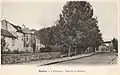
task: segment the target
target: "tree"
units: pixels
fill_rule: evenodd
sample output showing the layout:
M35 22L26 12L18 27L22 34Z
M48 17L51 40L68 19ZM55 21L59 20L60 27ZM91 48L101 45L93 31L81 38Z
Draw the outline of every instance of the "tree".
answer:
M93 18L93 9L89 2L85 1L68 1L63 7L63 9L59 16L59 20L56 21L55 26L52 27L46 32L49 33L52 37L53 38L49 37L49 44L56 45L62 45L67 44L69 46L74 46L79 47L78 50L78 52L83 51L83 52L89 47L94 47L94 48L99 46L101 43L103 41L101 36L102 36L100 32L99 27L97 25L98 22L96 18ZM79 49L83 48L82 49L82 50Z
M118 54L118 40L115 38L113 38L112 43L113 43L113 47L116 51Z
M100 31L97 25L98 22L97 19L92 17L93 15L93 9L91 5L90 6L89 2L83 1L70 1L65 4L67 5L64 5L62 12L60 15L60 19L58 21L56 25L57 26L60 28L61 34L65 39L66 40L71 39L68 37L72 37L72 40L68 40L71 41L72 44L77 45L84 48L84 51L87 47L92 46L92 47L95 46L93 47L99 46L102 41L103 41L101 35Z
M1 53L3 53L5 45L6 45L5 37L2 37L1 40Z

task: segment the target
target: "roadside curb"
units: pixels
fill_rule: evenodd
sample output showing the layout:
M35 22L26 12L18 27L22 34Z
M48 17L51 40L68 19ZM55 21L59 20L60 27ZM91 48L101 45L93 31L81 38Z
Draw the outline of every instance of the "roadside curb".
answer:
M79 55L77 56L69 57L59 58L59 59L48 62L44 63L42 63L38 66L43 66L53 64L63 62L73 60L81 58L88 57L94 55L96 53L92 53L88 54L84 55L84 54L80 56ZM62 59L62 60L61 61L61 59Z

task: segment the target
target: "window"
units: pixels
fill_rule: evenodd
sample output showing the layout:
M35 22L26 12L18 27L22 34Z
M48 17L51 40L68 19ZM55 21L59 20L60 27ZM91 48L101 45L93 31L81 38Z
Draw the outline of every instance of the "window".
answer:
M12 46L15 46L15 38L12 38Z
M28 41L28 36L26 36L26 41Z

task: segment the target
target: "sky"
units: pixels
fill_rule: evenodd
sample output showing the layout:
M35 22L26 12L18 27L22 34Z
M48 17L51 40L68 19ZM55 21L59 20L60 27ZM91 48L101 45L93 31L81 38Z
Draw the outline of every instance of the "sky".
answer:
M2 19L5 19L12 23L16 25L22 26L23 24L27 27L31 29L36 29L38 30L42 28L47 27L53 26L56 20L59 19L59 14L60 14L62 9L66 2L3 2L2 5ZM117 14L118 10L117 12L117 6L115 2L91 2L90 4L92 5L94 12L94 16L97 16L98 18L98 24L100 31L101 29L102 36L104 40L110 40L114 37L119 37L117 36L118 34L118 27L117 29L118 25L117 15L118 13Z

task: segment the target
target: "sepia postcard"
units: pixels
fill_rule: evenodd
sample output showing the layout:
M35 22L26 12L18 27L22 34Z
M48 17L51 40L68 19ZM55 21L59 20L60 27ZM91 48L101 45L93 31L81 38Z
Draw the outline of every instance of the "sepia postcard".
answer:
M0 38L1 40L0 63L1 61L0 70L0 75L44 75L54 75L58 74L83 75L120 75L119 52L119 43L118 45L119 39L119 0L2 0L0 3L1 10L0 11L1 15L0 22L1 34Z

